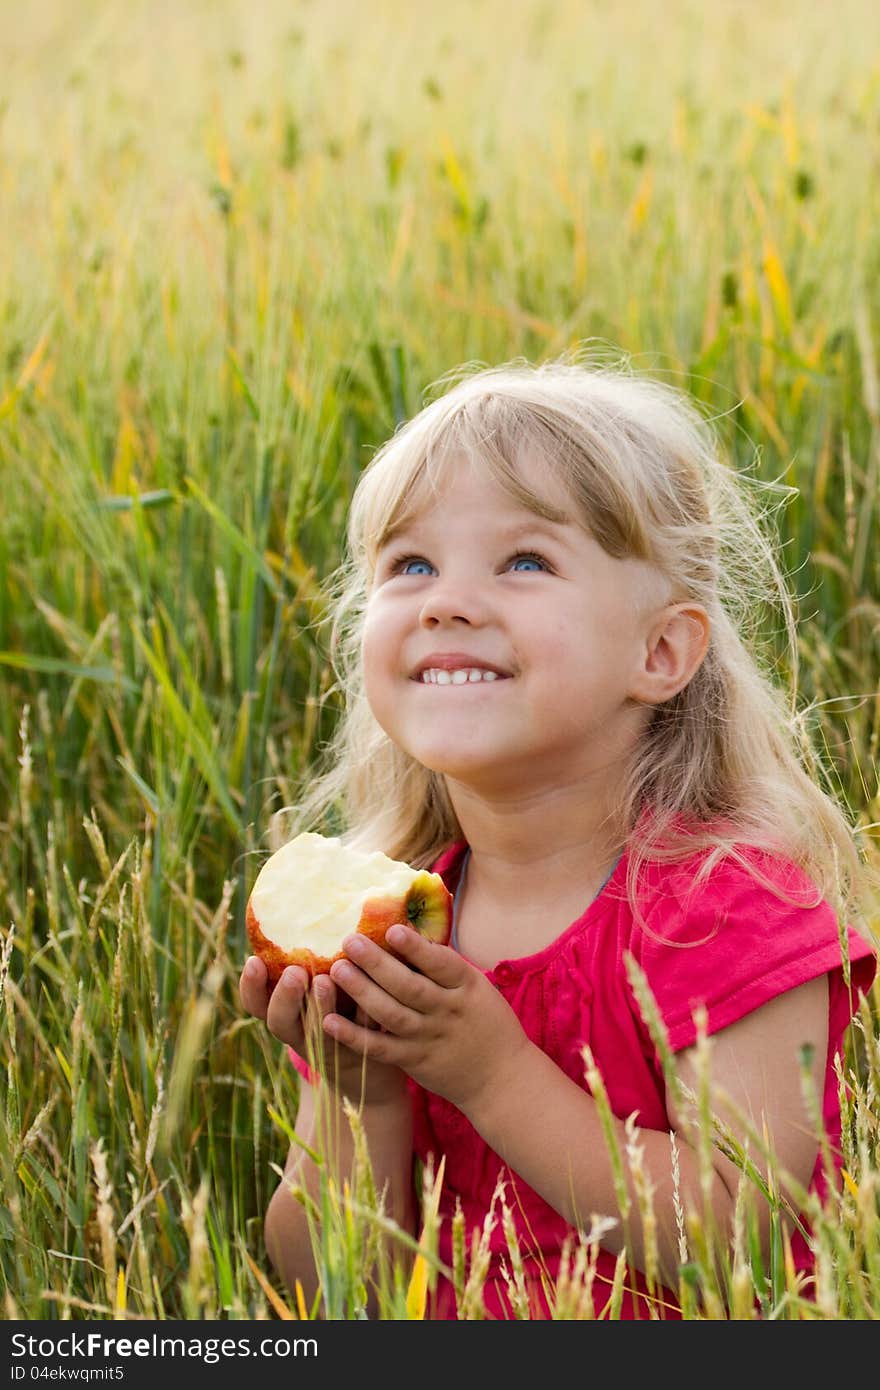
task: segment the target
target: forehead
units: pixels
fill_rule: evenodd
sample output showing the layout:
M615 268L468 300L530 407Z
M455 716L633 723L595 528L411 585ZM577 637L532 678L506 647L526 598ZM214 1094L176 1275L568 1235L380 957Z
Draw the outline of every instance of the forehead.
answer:
M445 461L439 470L424 470L414 478L387 518L377 542L380 547L403 533L414 534L429 527L431 514L436 508L449 506L473 513L474 517L510 534L537 530L550 535L585 529L584 521L578 517L574 500L547 466L539 460L522 462L516 469L505 469L501 475L467 458Z

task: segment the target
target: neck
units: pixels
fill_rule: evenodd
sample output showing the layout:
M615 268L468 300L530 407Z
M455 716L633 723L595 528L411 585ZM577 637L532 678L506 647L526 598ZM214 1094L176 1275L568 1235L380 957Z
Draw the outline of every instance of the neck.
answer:
M534 891L549 899L583 892L584 879L601 881L619 857L627 838L611 797L585 800L583 781L567 789L556 786L548 793L496 801L477 800L463 788L449 785L449 793L470 852L467 874L469 887L514 911L521 898L522 875L528 874L530 900Z

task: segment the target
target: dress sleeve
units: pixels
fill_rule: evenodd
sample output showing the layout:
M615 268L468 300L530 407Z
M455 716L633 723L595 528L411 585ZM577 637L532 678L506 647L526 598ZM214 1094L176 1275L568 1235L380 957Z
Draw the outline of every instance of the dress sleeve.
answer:
M316 1087L320 1081L320 1076L292 1047L288 1047L287 1050L289 1059L294 1067L304 1080Z
M703 884L695 886L681 873L669 876L665 891L651 899L643 929L633 934L632 954L642 968L667 1030L671 1050L678 1051L693 1045L698 1037L694 1010L706 1006L708 1034L721 1030L784 992L833 971L835 989L850 976L848 1021L858 1006L858 997L869 989L876 969L876 950L850 926L842 932L831 903L821 898L813 882L790 861L755 852L751 856L762 875L783 890L784 898L757 880L747 868L731 860L721 862ZM633 998L637 1016L642 1013Z

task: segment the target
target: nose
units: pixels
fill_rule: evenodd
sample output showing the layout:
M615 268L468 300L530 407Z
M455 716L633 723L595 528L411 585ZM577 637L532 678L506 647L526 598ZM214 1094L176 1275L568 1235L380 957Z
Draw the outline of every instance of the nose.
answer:
M430 587L430 591L421 608L419 618L420 624L430 628L443 623L457 621L478 625L486 621L486 605L477 585L462 579L437 579Z

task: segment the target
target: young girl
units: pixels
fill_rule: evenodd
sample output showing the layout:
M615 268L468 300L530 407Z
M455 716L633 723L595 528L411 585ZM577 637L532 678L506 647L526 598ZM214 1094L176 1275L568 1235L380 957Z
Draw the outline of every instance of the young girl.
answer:
M847 1026L876 969L863 905L873 884L843 813L802 769L801 724L745 639L754 603L780 596L796 664L796 634L784 582L738 475L718 460L715 436L681 392L628 371L568 357L536 368L520 363L470 372L398 431L364 470L353 499L332 643L347 700L326 773L302 805L300 828L341 807L347 844L439 871L455 899L451 944L429 944L404 925L388 933L396 957L359 936L346 939L346 958L313 983L292 967L270 994L260 960L248 959L240 983L242 1004L288 1046L303 1078L296 1132L315 1148L317 1094L340 1115L343 1096L360 1104L373 1170L391 1217L412 1233L419 1228L413 1160L444 1162L439 1257L452 1267L452 1221L460 1205L467 1237L483 1228L500 1176L524 1263L521 1281L535 1318L552 1314L563 1248L592 1227L599 1246L591 1295L596 1316L607 1306L621 1249L632 1263L620 1316L671 1315L686 1234L680 1213L693 1205L731 1241L741 1170L723 1144L707 1149L689 1114L706 1072L697 1062L701 1025L709 1037L712 1108L757 1166L794 1195L822 1191L840 1163L837 1061ZM266 1217L267 1251L282 1278L317 1288L306 1214L290 1183L318 1193L318 1172L306 1148L294 1144ZM512 1317L507 1236L500 1220L490 1236L485 1315ZM431 1315L457 1317L454 1286L440 1278ZM790 1233L795 1269L809 1272L810 1244L798 1222ZM634 1116L642 1156L621 1177L612 1154L631 1144ZM353 1163L344 1119L333 1161L341 1180ZM312 1028L322 1033L324 1075L304 1063ZM813 1086L834 1162L823 1162L810 1090ZM765 1201L757 1219L766 1257L771 1215ZM646 1183L652 1188L653 1221L642 1220Z

